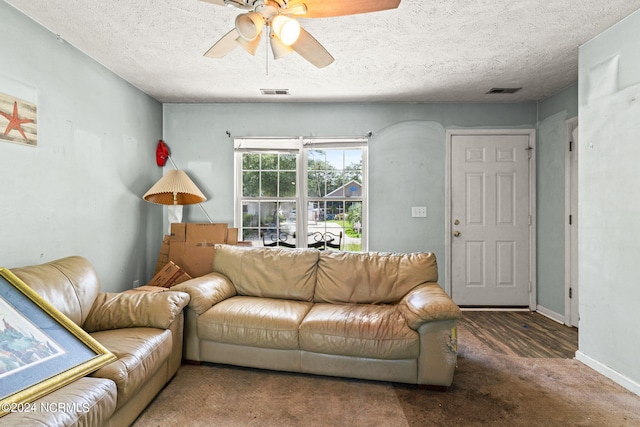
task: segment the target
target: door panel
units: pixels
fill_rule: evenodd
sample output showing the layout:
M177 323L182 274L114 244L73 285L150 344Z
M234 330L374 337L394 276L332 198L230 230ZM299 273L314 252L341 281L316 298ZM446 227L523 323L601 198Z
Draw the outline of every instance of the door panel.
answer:
M451 198L451 285L453 299L458 305L479 306L530 306L530 239L529 134L464 134L451 136Z

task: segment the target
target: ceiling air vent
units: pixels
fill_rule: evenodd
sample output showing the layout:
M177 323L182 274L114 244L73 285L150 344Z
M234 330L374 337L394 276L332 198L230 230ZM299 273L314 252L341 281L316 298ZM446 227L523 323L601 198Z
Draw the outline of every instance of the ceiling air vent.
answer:
M523 88L519 87L517 88L493 88L488 91L487 94L511 94L517 92Z
M289 95L289 90L287 89L262 89L260 90L262 95Z

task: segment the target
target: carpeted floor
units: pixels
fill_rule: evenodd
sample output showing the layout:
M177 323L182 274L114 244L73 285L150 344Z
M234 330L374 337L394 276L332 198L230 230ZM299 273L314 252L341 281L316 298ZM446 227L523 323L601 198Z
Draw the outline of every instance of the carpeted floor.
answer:
M182 366L175 377L135 422L134 427L178 426L425 426L640 426L640 398L574 359L525 358L496 352L476 337L461 323L459 327L459 357L454 382L447 392L430 391L407 385L248 369L220 365Z

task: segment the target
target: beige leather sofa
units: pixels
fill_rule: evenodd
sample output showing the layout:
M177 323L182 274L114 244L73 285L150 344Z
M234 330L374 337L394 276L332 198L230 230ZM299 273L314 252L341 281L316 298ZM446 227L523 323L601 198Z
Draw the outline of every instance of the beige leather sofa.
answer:
M456 321L461 315L460 310L436 282L438 274L435 256L429 253L402 254L354 253L307 249L261 248L217 245L214 260L214 272L171 288L189 293L191 297L186 313L184 359L268 369L447 387L451 384L456 364Z
M115 426L120 427L130 425L162 388L174 375L181 363L184 319L182 310L189 300L189 295L179 292L145 293L101 293L99 280L95 270L87 260L81 257L70 257L44 264L10 270L55 307L92 336L115 355L117 359L88 376L71 383L39 399L36 403L45 402L52 404L44 407L65 408L65 410L10 413L0 419L0 426Z

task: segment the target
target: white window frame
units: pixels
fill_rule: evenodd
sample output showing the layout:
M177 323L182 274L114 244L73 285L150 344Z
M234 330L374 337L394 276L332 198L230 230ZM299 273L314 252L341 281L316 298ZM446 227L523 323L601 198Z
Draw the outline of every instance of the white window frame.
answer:
M296 232L298 236L305 236L308 220L307 206L310 200L323 199L316 197L308 197L307 193L308 179L308 150L335 149L350 149L357 148L362 150L362 195L358 200L362 202L362 227L363 231L361 239L363 253L368 250L369 217L368 212L368 149L367 151L368 137L359 136L355 137L308 137L286 138L262 137L240 137L234 138L234 226L242 230L242 204L244 200L242 193L242 154L248 152L277 153L297 153L296 195ZM302 239L297 239L298 244Z

